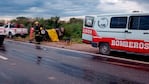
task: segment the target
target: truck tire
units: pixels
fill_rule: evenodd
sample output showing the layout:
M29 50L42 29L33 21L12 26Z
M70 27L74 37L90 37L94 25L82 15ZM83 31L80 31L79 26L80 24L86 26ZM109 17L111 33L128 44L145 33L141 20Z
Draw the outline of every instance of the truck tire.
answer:
M21 35L21 38L26 38L27 35L23 34L25 35Z
M12 39L13 37L12 33L10 32L9 31L8 38Z
M100 43L99 48L99 53L103 54L104 55L109 55L111 50L111 49L108 43Z

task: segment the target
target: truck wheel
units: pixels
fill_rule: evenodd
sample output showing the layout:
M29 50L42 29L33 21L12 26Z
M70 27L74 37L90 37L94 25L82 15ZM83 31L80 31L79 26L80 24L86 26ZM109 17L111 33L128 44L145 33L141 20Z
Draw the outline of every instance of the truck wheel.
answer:
M21 35L21 38L26 38L27 35Z
M110 53L110 49L111 51L110 47L108 43L101 43L99 46L99 53L103 54L104 55L109 55Z
M11 32L10 32L9 31L8 38L11 38L12 40L13 36Z

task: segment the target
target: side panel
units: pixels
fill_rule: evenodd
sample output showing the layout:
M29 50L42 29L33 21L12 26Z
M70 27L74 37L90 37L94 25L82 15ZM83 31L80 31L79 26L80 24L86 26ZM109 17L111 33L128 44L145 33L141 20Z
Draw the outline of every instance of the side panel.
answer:
M125 32L126 28L110 28L110 26L111 16L107 16L103 17L97 17L94 29L98 32L96 33L101 37L99 38L103 37L114 38L121 39L125 39Z
M125 50L128 48L122 47L118 46L120 47L114 46L112 44L112 40L125 40L126 37L125 32L126 28L127 30L127 26L124 28L110 28L111 20L112 16L100 16L98 17L97 17L94 28L97 32L97 36L93 36L93 42L97 42L97 43L101 42L105 42L109 43L112 49L121 50ZM126 18L128 17L124 16L122 17L126 17ZM118 17L120 17L119 15Z
M137 48L139 53L149 53L149 15L138 15L136 16L130 16L129 21L130 19L129 24L128 32L126 34L126 40L130 40L134 42L135 42L135 48ZM130 51L134 50L130 48L131 49L127 49Z
M132 52L136 53L149 54L149 42L145 42L142 40L131 40L125 39L125 40L113 38L103 37L105 38L93 38L93 41L96 42L106 42L110 44L111 48L112 49L125 51Z
M97 34L96 33L94 29L92 28L83 28L82 35L82 39L84 43L89 43L93 42L93 36Z
M118 48L123 48L119 50L122 50L124 49L126 51L132 52L145 54L149 54L149 42L145 42L141 40L127 40L129 39L125 40L118 40L115 39L114 41L113 39L111 44L113 49L114 47L114 49L120 47Z

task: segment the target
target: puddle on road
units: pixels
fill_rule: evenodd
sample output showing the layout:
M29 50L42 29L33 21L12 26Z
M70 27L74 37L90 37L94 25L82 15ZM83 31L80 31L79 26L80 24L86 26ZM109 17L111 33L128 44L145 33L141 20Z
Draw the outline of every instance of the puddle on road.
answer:
M6 51L6 49L5 45L0 45L0 51Z
M132 81L128 79L121 78L107 74L103 73L95 73L91 71L85 70L84 69L84 74L83 79L85 79L89 81L93 82L93 84L144 84L142 83L138 83L134 81Z
M0 73L0 84L36 84L34 83L27 77L22 76L17 73L18 72L14 72L6 70Z
M62 70L62 69L61 67L61 71L65 73L66 74L77 77L78 79L78 77L91 82L94 84L142 84L140 83L135 82L125 79L114 76L108 74L102 73L93 72L88 70L81 70L81 68L80 71L79 70L79 69L77 69L75 71L75 67L74 69L71 67L73 69L68 69L68 65L66 70L66 68ZM77 73L78 71L80 72L82 72L81 73Z
M59 54L61 55L59 56L64 55L70 57L77 57L85 59L86 58L90 58L91 56L86 54L86 55L79 53L71 51L59 50L54 51Z
M48 60L44 59L43 64L47 66L51 66L55 67L57 71L61 72L67 75L81 79L91 82L93 84L142 84L144 83L140 83L133 81L132 81L128 79L122 78L115 76L103 73L96 72L89 70L84 69L71 65L62 63L52 60ZM48 67L50 68L52 67Z
M40 64L41 63L42 57L41 56L37 56L37 62L35 63Z

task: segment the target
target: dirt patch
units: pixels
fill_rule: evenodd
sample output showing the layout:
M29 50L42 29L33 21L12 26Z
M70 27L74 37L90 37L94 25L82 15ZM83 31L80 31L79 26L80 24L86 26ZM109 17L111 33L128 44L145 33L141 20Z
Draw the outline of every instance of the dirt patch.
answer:
M64 48L74 50L83 51L93 53L98 53L98 48L93 48L90 44L86 44L82 43L81 44L77 43L67 44L66 42L62 41L58 42L42 42L43 46L44 45L55 47Z

